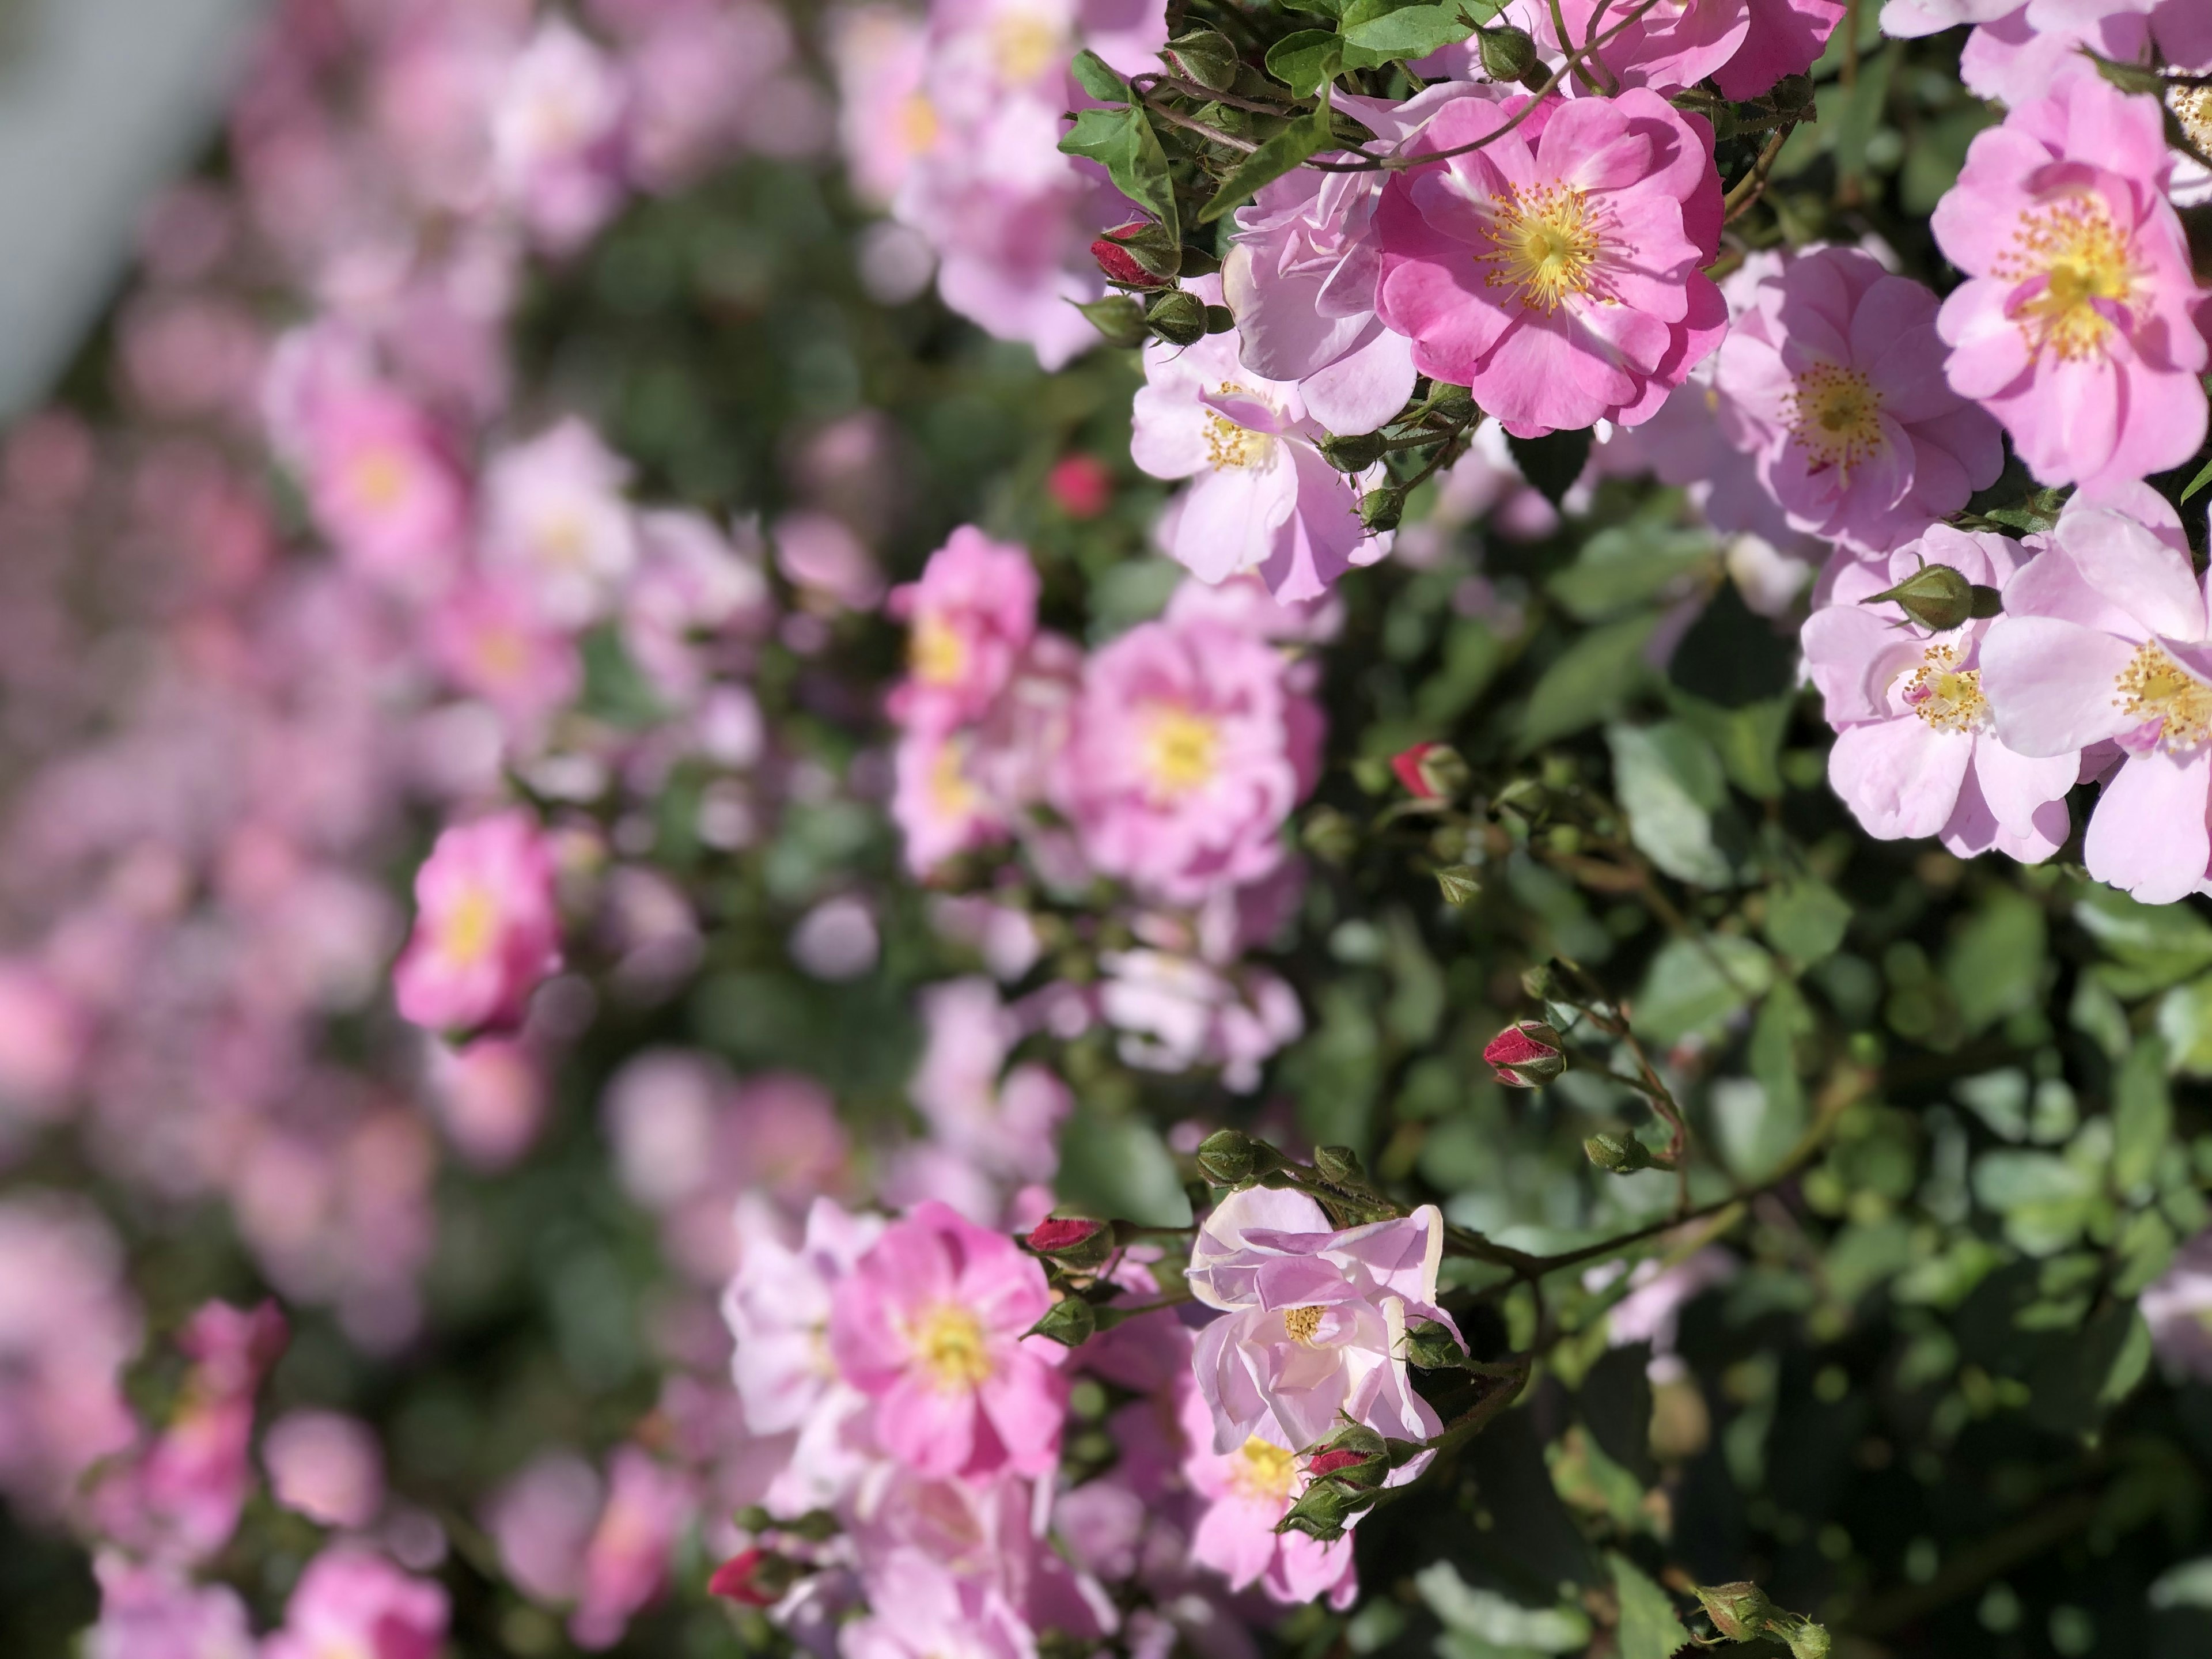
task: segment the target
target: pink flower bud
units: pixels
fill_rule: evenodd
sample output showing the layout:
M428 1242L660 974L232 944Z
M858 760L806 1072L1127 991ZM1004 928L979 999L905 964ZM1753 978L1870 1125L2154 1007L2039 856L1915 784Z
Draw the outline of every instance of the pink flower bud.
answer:
M707 1582L709 1593L750 1607L763 1607L773 1606L779 1598L762 1581L761 1570L768 1553L757 1547L744 1551L720 1565Z
M1499 1033L1483 1050L1483 1058L1492 1066L1499 1083L1514 1087L1534 1087L1555 1079L1567 1067L1559 1033L1549 1025L1533 1020L1521 1020Z
M1053 1255L1060 1253L1086 1243L1105 1229L1105 1224L1092 1219L1076 1218L1052 1218L1038 1224L1029 1236L1028 1243L1031 1249L1040 1254Z

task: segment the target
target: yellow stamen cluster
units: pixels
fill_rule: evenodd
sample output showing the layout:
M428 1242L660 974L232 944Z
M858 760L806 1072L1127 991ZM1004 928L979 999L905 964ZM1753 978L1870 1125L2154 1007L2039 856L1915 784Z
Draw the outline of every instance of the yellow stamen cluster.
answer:
M1205 437L1209 463L1216 471L1231 468L1243 469L1264 465L1272 457L1276 441L1272 434L1239 426L1218 412L1208 416Z
M2130 239L2097 198L2085 194L2069 197L2022 213L2010 246L1992 265L1993 274L2009 282L2044 283L2041 291L2018 307L2017 319L2036 351L2049 350L2063 361L2079 361L2101 350L2112 324L2099 303L2127 305L2137 279Z
M908 641L908 663L915 678L923 684L939 686L956 684L967 671L969 651L961 635L939 616L926 611L916 619Z
M993 52L1000 76L1007 82L1019 84L1034 82L1048 70L1059 68L1070 52L1060 31L1037 15L1017 14L1000 18L992 30Z
M913 1327L909 1346L931 1386L942 1393L972 1392L991 1376L994 1369L982 1326L972 1311L952 1304L938 1304L927 1310Z
M1823 362L1816 364L1796 376L1791 398L1790 428L1793 438L1806 450L1814 473L1835 467L1847 484L1851 468L1862 465L1881 453L1886 445L1879 418L1882 401L1881 393L1860 370Z
M1980 671L1960 669L1960 653L1953 646L1940 643L1926 649L1923 665L1913 672L1904 690L1903 698L1922 720L1938 730L1961 732L1978 731L1990 724L1991 712L1981 687Z
M1291 1308L1286 1310L1284 1316L1286 1331L1292 1340L1304 1346L1311 1346L1323 1314L1323 1309L1317 1305L1308 1304Z
M352 465L350 480L354 494L362 504L374 510L388 510L398 505L407 489L408 472L404 460L392 449L374 448L357 457Z
M1218 761L1218 730L1214 721L1184 707L1158 706L1142 728L1142 763L1157 794L1170 799L1184 795L1203 786L1212 778Z
M1253 1437L1238 1450L1229 1473L1230 1484L1239 1496L1252 1501L1280 1501L1290 1498L1297 1480L1296 1453Z
M2200 151L2212 154L2212 88L2199 87L2174 88L2168 93L2166 101L2190 141Z
M441 938L443 953L454 965L466 967L482 961L492 950L497 939L500 915L498 902L487 887L474 884L466 889L445 916Z
M2117 679L2115 704L2137 721L2161 721L2158 742L2170 752L2187 752L2201 745L2212 732L2212 687L2187 672L2155 642L2145 642Z
M1603 249L1595 212L1583 190L1548 184L1527 189L1517 186L1492 198L1493 217L1486 232L1492 251L1475 255L1476 263L1491 267L1485 275L1486 286L1514 289L1523 305L1551 314L1568 298L1592 291L1595 268Z
M965 774L966 746L962 743L948 741L942 744L929 765L927 781L930 799L940 814L948 819L973 817L981 805L981 798Z

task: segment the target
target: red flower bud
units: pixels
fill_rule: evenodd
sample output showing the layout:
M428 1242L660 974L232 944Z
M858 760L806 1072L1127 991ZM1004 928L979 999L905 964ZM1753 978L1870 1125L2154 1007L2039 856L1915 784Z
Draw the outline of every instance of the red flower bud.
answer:
M1349 1468L1362 1467L1373 1461L1370 1456L1353 1450L1340 1449L1318 1454L1310 1460L1308 1466L1309 1473L1315 1477L1322 1477Z
M1483 1050L1483 1059L1492 1066L1499 1082L1512 1087L1533 1087L1557 1078L1567 1066L1559 1032L1547 1024L1533 1020L1521 1020L1499 1033Z
M1431 802L1446 799L1456 794L1468 781L1468 768L1462 757L1452 747L1437 742L1417 743L1391 758L1393 771L1405 788L1419 800Z
M1138 289L1165 287L1172 281L1178 258L1171 262L1165 255L1180 252L1169 244L1163 231L1148 221L1139 220L1112 228L1091 242L1090 250L1109 282Z
M762 1581L761 1569L768 1553L757 1547L745 1550L718 1567L708 1581L709 1593L756 1608L773 1606L781 1596L771 1593Z
M1114 480L1110 470L1093 455L1079 453L1066 456L1054 465L1046 479L1047 493L1063 512L1078 520L1097 519L1111 505Z
M1090 1240L1104 1229L1106 1224L1096 1220L1079 1218L1052 1218L1039 1224L1029 1237L1030 1248L1041 1254L1055 1254Z

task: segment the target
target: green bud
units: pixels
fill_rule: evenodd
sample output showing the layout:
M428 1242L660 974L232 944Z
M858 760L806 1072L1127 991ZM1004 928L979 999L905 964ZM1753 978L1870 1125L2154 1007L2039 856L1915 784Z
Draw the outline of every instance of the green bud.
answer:
M1358 1492L1327 1476L1311 1481L1274 1529L1278 1533L1299 1531L1325 1543L1344 1536L1346 1522L1373 1503L1373 1493Z
M1401 1352L1407 1365L1424 1370L1464 1369L1469 1356L1449 1328L1437 1322L1424 1320L1408 1325Z
M1314 1157L1314 1167L1323 1180L1334 1185L1365 1185L1365 1175L1361 1160L1352 1148L1339 1146L1325 1146L1316 1149Z
M1432 385L1431 413L1455 425L1470 425L1478 416L1480 412L1468 388L1448 384Z
M1030 1250L1066 1271L1081 1275L1092 1273L1109 1261L1116 1248L1115 1229L1109 1223L1079 1218L1049 1218L1032 1231L1027 1240Z
M1815 85L1808 75L1800 73L1783 76L1770 91L1768 96L1774 107L1780 111L1792 111L1803 108L1814 102Z
M1179 289L1168 290L1157 296L1144 311L1144 323L1152 334L1172 345L1186 346L1194 343L1207 334L1207 306L1195 295Z
M778 1523L764 1507L754 1504L739 1509L732 1514L732 1522L740 1531L757 1535Z
M1538 46L1531 35L1518 27L1504 26L1478 30L1479 56L1484 72L1491 80L1501 82L1518 82L1538 64Z
M1359 831L1351 819L1336 809L1324 805L1313 808L1307 813L1301 826L1300 839L1305 848L1333 866L1343 865L1357 849Z
M1179 240L1157 222L1140 219L1103 232L1091 247L1109 280L1126 285L1148 289L1176 277L1182 264L1182 249Z
M1653 1167L1655 1162L1649 1149L1636 1136L1600 1132L1587 1138L1583 1144L1586 1155L1595 1167L1617 1174L1627 1174Z
M1201 1173L1216 1186L1234 1187L1249 1180L1261 1166L1261 1144L1238 1131L1224 1128L1206 1138L1197 1149L1194 1158Z
M1998 589L1986 585L1974 584L1970 590L1972 617L1978 620L1990 620L2003 613L2002 594Z
M1395 529L1400 523L1405 502L1405 490L1395 487L1388 487L1369 492L1361 498L1358 511L1363 526L1371 533L1378 535Z
M1234 329L1236 325L1234 313L1224 305L1208 305L1206 309L1206 332L1209 335L1225 333Z
M1379 1433L1362 1424L1348 1422L1313 1449L1316 1455L1336 1451L1353 1451L1364 1457L1382 1457L1388 1451L1389 1443Z
M1754 1583L1741 1582L1712 1587L1695 1586L1692 1590L1718 1632L1732 1641L1746 1641L1764 1635L1775 1609L1767 1596Z
M1785 1615L1770 1620L1769 1633L1779 1637L1788 1647L1793 1659L1829 1659L1832 1640L1824 1626L1799 1615Z
M1140 345L1147 337L1145 309L1139 301L1118 294L1086 303L1079 303L1077 307L1094 325L1109 345L1125 348Z
M1934 631L1942 632L1960 627L1975 614L1974 586L1961 572L1948 565L1923 563L1913 574L1888 590L1861 601L1863 605L1890 601L1897 603L1911 620Z
M1090 1303L1079 1296L1064 1296L1050 1306L1026 1334L1046 1337L1071 1348L1081 1346L1097 1330L1097 1311Z
M823 1542L838 1535L842 1531L842 1524L834 1513L826 1510L817 1509L808 1511L793 1521L779 1523L781 1532L814 1542Z
M1446 902L1456 908L1471 903L1479 896L1481 890L1479 873L1475 867L1466 864L1456 864L1437 870L1437 878L1442 895Z
M1318 445L1322 456L1333 468L1346 473L1358 473L1375 465L1384 453L1384 441L1380 433L1352 435L1328 435Z
M1232 88L1237 78L1240 55L1227 37L1211 28L1200 27L1188 31L1168 42L1161 56L1176 72L1212 92L1226 92Z

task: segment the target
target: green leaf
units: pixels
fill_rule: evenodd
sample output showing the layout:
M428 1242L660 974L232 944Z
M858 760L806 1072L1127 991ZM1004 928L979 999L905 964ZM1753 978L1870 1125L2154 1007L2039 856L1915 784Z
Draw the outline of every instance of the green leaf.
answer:
M1673 938L1654 957L1632 1011L1633 1026L1641 1039L1662 1048L1671 1048L1693 1032L1716 1032L1731 1014L1765 992L1775 981L1774 960L1755 942L1735 934L1712 934L1696 939Z
M1589 1618L1574 1607L1527 1607L1492 1590L1469 1586L1449 1561L1438 1560L1415 1574L1413 1581L1425 1601L1449 1632L1473 1638L1488 1647L1555 1654L1577 1651L1588 1644L1591 1633Z
M1096 1214L1129 1217L1151 1224L1174 1226L1186 1223L1190 1211L1173 1158L1155 1128L1141 1120L1084 1103L1069 1120L1063 1133L1060 1168L1055 1178L1055 1191L1064 1202Z
M1993 888L1984 904L1959 927L1945 956L1944 973L1967 1031L1976 1034L2008 1015L2036 1006L2042 988L2046 957L2045 915L2040 903L2011 888Z
M1683 721L1668 721L1649 728L1615 724L1606 732L1613 757L1616 795L1629 817L1632 840L1659 868L1676 879L1711 888L1733 884L1735 871L1715 842L1712 814L1726 802L1726 781L1719 759L1704 740Z
M2100 886L2086 888L2073 911L2075 920L2100 943L2111 961L2095 969L2096 976L2116 994L2124 999L2139 997L2199 975L2212 965L2212 926L2185 905L2154 906L2142 904L2116 890Z
M1616 1639L1617 1659L1672 1659L1678 1650L1688 1644L1689 1638L1667 1592L1617 1552L1607 1556L1620 1610Z
M1264 60L1267 73L1290 88L1301 97L1311 96L1341 69L1342 55L1340 38L1332 31L1301 30L1285 37L1269 48Z
M1072 62L1072 71L1079 83L1088 94L1107 103L1125 105L1132 101L1127 81L1093 52L1086 49L1079 52Z
M2212 483L2212 460L2209 460L2198 472L2185 489L2180 499L2185 504L2201 489Z
M1592 433L1586 429L1554 431L1538 437L1524 439L1507 434L1508 448L1524 478L1557 508L1585 467L1592 445Z
M1796 698L1790 694L1726 708L1671 684L1667 688L1669 708L1698 731L1718 753L1731 783L1755 799L1767 801L1779 799L1785 788L1779 768L1779 755Z
M2155 1025L2166 1045L2174 1070L2191 1077L2212 1077L2212 975L2170 988L2159 1001Z
M1783 954L1803 968L1828 958L1841 945L1852 914L1850 907L1833 889L1813 876L1802 876L1778 885L1769 892L1764 930L1769 941Z
M2113 1111L2115 1135L2112 1170L2115 1188L2124 1194L2149 1182L2172 1130L2172 1105L2167 1084L2165 1045L2154 1034L2138 1042L2123 1066L2115 1084Z
M1486 22L1502 6L1489 0L1474 0L1474 3L1406 4L1401 0L1353 0L1343 9L1341 27L1345 67L1353 69L1377 68L1395 61L1424 58L1444 46L1468 39L1479 22Z
M1614 710L1627 694L1650 677L1642 653L1659 620L1655 614L1631 617L1594 629L1577 639L1548 666L1536 684L1522 713L1520 745L1524 750L1599 722Z
M1086 157L1106 167L1116 188L1158 221L1173 238L1181 234L1175 194L1165 154L1144 109L1132 106L1116 109L1094 109L1078 112L1073 129L1060 140L1059 148L1065 153Z
M1718 557L1710 532L1677 529L1646 521L1632 521L1589 537L1573 565L1548 577L1545 587L1577 620L1587 623L1606 621L1642 604L1686 595Z
M1199 214L1199 223L1210 223L1236 208L1266 185L1291 171L1315 154L1336 145L1331 132L1329 108L1325 100L1312 111L1295 119L1247 156L1230 173Z

